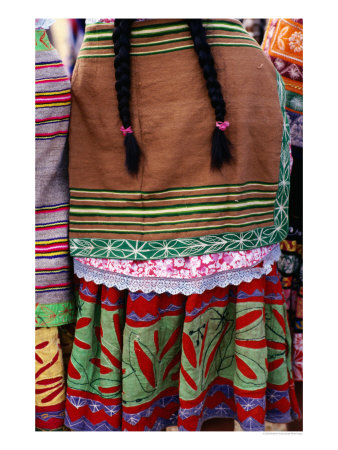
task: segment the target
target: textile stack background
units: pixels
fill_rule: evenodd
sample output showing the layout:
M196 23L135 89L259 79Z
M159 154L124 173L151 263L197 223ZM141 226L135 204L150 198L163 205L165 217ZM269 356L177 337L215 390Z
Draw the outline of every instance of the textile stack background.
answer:
M282 255L278 265L288 310L293 342L293 370L300 398L302 394L303 366L303 246L302 242L303 234L303 97L303 19L269 19L262 47L282 77L285 84L287 94L286 101L286 110L288 115L290 126L293 163L291 178L289 213L289 223L290 227L288 236L281 244Z
M36 258L35 263L36 285L35 323L36 329L36 354L35 358L36 368L36 427L40 430L52 430L63 429L65 397L65 371L59 334L61 328L75 321L75 307L72 286L72 266L69 254L68 235L68 218L69 202L68 179L68 153L67 142L71 100L70 81L56 50L50 44L46 31L42 26L49 26L48 21L41 23L37 19L35 37L35 132L35 168Z

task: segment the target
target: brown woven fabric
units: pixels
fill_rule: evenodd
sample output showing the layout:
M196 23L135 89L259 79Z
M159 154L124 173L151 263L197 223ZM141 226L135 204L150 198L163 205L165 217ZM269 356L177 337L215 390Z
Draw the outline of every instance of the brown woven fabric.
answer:
M227 106L226 120L231 123L226 133L232 145L233 162L218 171L211 170L211 138L215 123L215 115L209 99L205 81L194 49L190 48L164 53L131 56L131 97L130 106L133 130L143 153L139 174L136 178L128 174L125 165L125 152L116 96L113 57L106 56L113 52L113 48L93 50L92 46L100 46L101 40L83 43L72 82L72 107L70 127L70 159L71 215L73 206L117 206L113 203L87 199L124 199L124 208L180 206L234 200L230 193L246 192L245 188L230 189L223 186L253 182L272 183L260 194L241 194L240 200L259 198L275 199L278 181L283 125L283 120L278 96L275 69L259 48L231 46L212 46L218 77ZM113 221L122 221L121 217L101 217L100 221L111 222L102 228L111 229L111 233L91 232L89 237L148 240L177 238L177 231L145 236L137 232L145 229L142 224L131 226L135 233L115 234ZM231 218L251 211L267 213L262 218L268 219L264 226L273 226L273 204L266 207L228 212L227 227L216 232L239 230L231 227ZM145 191L158 191L176 188L192 188L203 186L197 195L208 194L208 200L182 198L182 191L163 194L144 194ZM131 44L144 44L190 37L189 31L153 37L131 37ZM222 32L208 29L209 42L237 43L242 34L236 31ZM132 47L132 51L144 52L169 50L180 45L192 45L192 39L182 43L172 42L160 45ZM224 211L197 213L188 216L190 220L199 219L199 228L211 224L202 218L215 218L224 216ZM179 237L192 237L210 234L208 229L181 232ZM88 26L86 32L114 30L110 25ZM130 196L103 192L116 190L144 192ZM178 22L163 19L147 21L149 26ZM87 234L74 231L70 227L70 238L85 238ZM91 227L81 225L81 220L88 221L88 217L72 216L78 221L77 229ZM99 190L93 193L72 192L72 189ZM239 232L254 229L257 225L242 226ZM142 22L133 24L133 30L143 26ZM123 221L134 221L136 217L126 216ZM186 219L188 215L175 215L175 219ZM158 218L147 218L147 222L157 223ZM211 38L220 34L231 36L226 38ZM144 199L163 200L147 204ZM169 226L158 226L157 230L167 230ZM224 19L231 23L240 24L237 20ZM105 57L87 57L94 53ZM112 40L106 39L104 45L112 44ZM243 225L246 218L235 222ZM143 222L145 217L140 217L138 222ZM221 186L216 191L212 186ZM222 194L214 197L213 193Z

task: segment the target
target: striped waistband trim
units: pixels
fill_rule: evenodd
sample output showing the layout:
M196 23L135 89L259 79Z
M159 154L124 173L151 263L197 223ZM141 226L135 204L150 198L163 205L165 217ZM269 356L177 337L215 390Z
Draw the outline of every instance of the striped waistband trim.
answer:
M140 26L133 28L131 32L131 55L136 56L153 55L194 48L191 38L189 26L183 21L178 22L166 23L154 25ZM203 23L206 30L209 43L212 46L253 47L261 49L257 42L243 27L240 23L223 20L205 20ZM105 24L102 28L95 25L87 25L83 43L78 58L95 58L114 57L112 37L113 29L113 25Z

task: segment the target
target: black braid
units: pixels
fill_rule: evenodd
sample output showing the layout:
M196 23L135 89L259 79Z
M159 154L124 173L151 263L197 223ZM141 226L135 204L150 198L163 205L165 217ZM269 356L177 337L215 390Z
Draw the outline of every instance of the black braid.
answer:
M130 100L130 41L131 25L135 19L116 19L114 28L113 37L115 57L114 62L116 81L115 86L117 94L119 114L124 128L128 128L131 124L130 110L129 106ZM126 154L126 166L130 174L137 174L141 155L141 151L135 138L134 133L127 133L124 139Z
M130 38L132 22L136 19L115 19L115 23L113 37L115 57L114 61L116 82L115 86L117 94L119 114L124 128L131 126L131 122L129 105L130 99ZM196 52L205 78L209 96L215 112L216 121L224 122L226 111L226 107L225 103L218 80L213 57L206 37L206 33L201 19L187 19ZM211 167L220 169L223 163L231 161L230 145L223 131L216 126L212 137ZM126 165L130 174L137 174L141 155L141 151L133 133L127 133L125 137L126 159Z
M224 122L226 111L226 105L222 94L221 87L217 79L217 73L215 68L214 61L206 36L206 32L201 19L187 19L193 41L195 50L198 56L200 65L203 71L204 78L205 78L209 96L215 112L216 121ZM221 169L223 162L228 162L231 160L230 145L226 137L224 132L217 127L215 127L212 139L212 157L211 164L213 168Z

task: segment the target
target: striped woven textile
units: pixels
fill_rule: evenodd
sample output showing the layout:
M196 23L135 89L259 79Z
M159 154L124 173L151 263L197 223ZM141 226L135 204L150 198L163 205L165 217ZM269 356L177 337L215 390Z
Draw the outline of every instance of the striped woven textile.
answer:
M36 76L35 103L36 175L35 179L36 247L36 263L35 267L36 279L36 327L55 326L68 323L74 321L74 309L71 273L71 262L69 254L68 230L69 199L67 166L68 162L68 149L67 142L71 102L70 81L56 51L51 45L44 30L36 30L36 59L35 68Z
M264 224L273 225L273 209L278 183L257 183L245 183L237 185L211 186L201 186L193 188L171 189L156 192L118 191L103 191L71 189L72 214L71 231L83 233L96 229L96 233L107 233L126 234L126 225L130 235L137 234L145 235L158 234L165 236L166 231L180 233L190 231L227 229L234 232L250 226ZM202 218L194 216L202 213L208 216ZM97 220L87 220L93 217ZM107 230L104 225L110 225Z
M189 28L187 24L181 21L173 22L169 22L161 25L145 25L132 30L131 35L132 39L142 38L141 42L131 42L131 56L140 56L165 53L169 53L193 48L191 37L183 34L189 32ZM206 20L203 24L209 34L212 32L211 46L248 47L260 48L258 44L245 30L240 24L235 21L223 20ZM104 58L115 57L112 42L112 25L101 23L94 26L87 26L84 41L78 59L89 58ZM156 42L153 38L159 38Z

